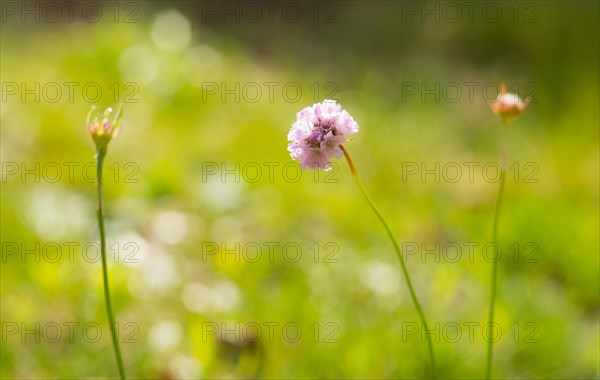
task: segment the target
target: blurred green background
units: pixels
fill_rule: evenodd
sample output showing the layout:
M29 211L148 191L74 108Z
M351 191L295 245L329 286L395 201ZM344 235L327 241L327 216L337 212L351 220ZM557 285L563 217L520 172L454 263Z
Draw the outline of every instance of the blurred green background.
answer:
M297 111L327 97L338 100L362 128L347 146L367 187L401 243L419 251L407 257L407 264L430 325L436 329L438 372L442 378L478 378L483 377L490 268L483 247L490 239L497 184L484 176L482 166L499 160L500 122L487 103L497 95L499 82L533 102L511 128L509 175L498 235L502 250L496 319L502 331L495 353L494 376L500 378L598 378L599 374L599 93L599 3L595 1L489 2L458 3L397 1L299 2L292 3L144 2L77 3L72 12L43 2L2 2L1 32L1 241L1 378L116 378L117 372L106 322L97 244L93 171L93 144L86 130L85 116L92 104L104 107L124 102L123 129L107 153L105 189L108 241L112 254L109 277L126 369L129 378L426 378L429 374L426 346L418 320L390 242L359 193L343 160L329 173L299 172L286 149L286 135ZM421 177L423 166L438 173ZM466 165L476 165L472 181ZM463 168L455 182L454 166ZM454 261L456 245L463 256Z

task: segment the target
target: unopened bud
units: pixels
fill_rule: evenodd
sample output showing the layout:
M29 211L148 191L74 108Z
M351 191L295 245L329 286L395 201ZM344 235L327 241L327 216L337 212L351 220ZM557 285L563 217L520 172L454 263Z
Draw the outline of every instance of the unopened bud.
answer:
M506 93L506 88L503 83L501 86L501 92L496 99L491 105L492 110L502 118L505 123L508 123L523 113L528 104L528 98L524 101L520 99L517 95L510 93Z
M113 109L110 107L105 110L100 119L96 107L92 106L87 116L86 122L88 130L96 146L97 150L105 150L112 139L118 135L120 119L123 112L123 108L121 104L118 110L112 119Z

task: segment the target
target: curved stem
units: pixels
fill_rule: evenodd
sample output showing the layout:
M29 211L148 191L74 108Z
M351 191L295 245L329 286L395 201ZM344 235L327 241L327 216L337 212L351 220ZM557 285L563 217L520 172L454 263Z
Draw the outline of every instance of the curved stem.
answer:
M497 241L497 234L499 221L500 211L503 199L508 156L508 143L509 131L508 122L503 122L502 150L500 164L501 170L496 202L492 233L492 242L496 247ZM495 303L497 292L497 279L498 263L500 259L497 253L495 260L492 264L491 281L490 287L491 291L489 311L488 320L489 318L488 326L486 368L485 378L489 380L491 377L493 354L493 330L491 327L494 322Z
M107 263L106 254L105 232L103 214L103 194L102 175L103 163L106 153L106 149L97 150L97 190L98 194L97 211L97 217L100 233L100 240L103 276L104 294L109 324L113 346L121 379L125 380L125 373L116 332L116 325L112 309L109 288Z
M402 271L406 281L412 300L420 318L423 326L425 330L431 366L431 376L434 380L436 378L435 369L435 362L432 342L428 330L425 316L416 295L399 246L391 230L383 217L371 198L366 191L359 178L353 162L348 152L343 145L340 145L340 149L342 150L351 170L352 175L360 190L370 207L384 227L392 243L401 266Z

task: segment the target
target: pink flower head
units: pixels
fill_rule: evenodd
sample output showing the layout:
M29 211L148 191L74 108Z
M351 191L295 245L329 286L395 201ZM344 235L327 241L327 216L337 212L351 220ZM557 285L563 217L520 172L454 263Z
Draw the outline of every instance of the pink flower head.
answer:
M350 115L334 100L325 100L321 103L316 103L311 107L307 107L297 113L297 118L288 135L288 150L292 158L299 161L302 169L308 168L312 170L320 169L329 170L332 157L339 158L344 154L339 146L346 141L346 135L351 135L358 132L359 126Z
M492 110L497 114L507 123L511 121L518 116L523 113L528 104L528 98L524 101L520 99L517 95L506 92L506 88L504 84L501 84L501 91L497 98L491 105Z
M93 139L97 149L98 150L106 149L109 142L118 135L119 129L119 124L123 111L122 105L120 105L119 109L112 120L109 119L114 110L110 107L106 109L102 115L101 121L98 117L95 106L93 106L88 113L86 122L88 130Z

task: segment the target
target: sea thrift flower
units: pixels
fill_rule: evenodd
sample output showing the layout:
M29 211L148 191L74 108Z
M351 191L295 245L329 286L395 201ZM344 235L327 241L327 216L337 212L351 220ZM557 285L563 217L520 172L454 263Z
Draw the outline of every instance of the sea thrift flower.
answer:
M503 123L502 130L500 165L500 179L498 183L498 189L494 216L492 228L492 243L497 244L499 221L506 179L506 173L508 166L508 151L509 125L511 121L523 113L528 104L529 99L521 100L516 94L507 93L505 85L501 84L501 92L495 102L491 104L492 110L501 117ZM491 281L490 290L491 288L489 314L489 325L494 325L494 319L498 269L498 260L492 261ZM488 329L487 344L487 350L485 379L491 379L492 375L492 367L494 344L493 333L492 329Z
M107 152L108 143L118 134L119 122L122 115L123 109L121 104L118 111L112 120L109 119L113 111L112 108L107 108L104 112L100 121L94 106L87 114L86 123L89 132L96 146L96 163L97 205L97 218L100 236L100 247L103 275L104 294L106 309L115 356L120 377L121 380L126 380L124 367L117 336L116 326L110 295L108 276L108 270L106 248L106 242L103 205L103 165Z
M501 84L501 91L497 98L491 105L492 110L502 118L505 123L508 123L518 116L523 113L528 104L528 98L524 101L519 98L516 94L508 93L506 91L506 86L503 84Z
M404 261L400 246L397 242L394 234L362 184L355 166L348 151L343 145L347 140L346 136L355 134L359 128L354 119L333 100L324 100L323 103L316 103L311 107L307 107L297 113L297 118L288 135L288 149L293 159L300 160L300 166L304 169L308 167L313 170L321 169L326 170L330 169L332 157L339 158L344 155L349 165L351 174L364 198L384 228L390 240L398 258L412 300L425 331L428 331L425 315L421 307ZM426 337L431 366L431 377L435 379L435 362L432 339L428 333Z
M100 121L94 105L88 113L86 121L88 130L96 146L97 150L105 150L109 142L118 135L120 119L123 112L123 108L121 104L118 111L111 121L110 117L114 110L109 106L103 113L101 120ZM92 115L95 115L93 121L92 120Z
M331 166L331 157L340 158L343 154L340 145L346 142L346 136L356 133L359 129L358 125L350 115L334 100L325 100L321 103L316 103L311 107L307 107L297 113L297 118L288 135L288 150L292 158L299 161L302 169L308 168L312 170L320 169L329 170Z

